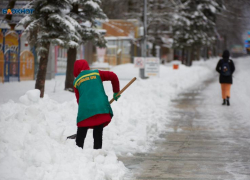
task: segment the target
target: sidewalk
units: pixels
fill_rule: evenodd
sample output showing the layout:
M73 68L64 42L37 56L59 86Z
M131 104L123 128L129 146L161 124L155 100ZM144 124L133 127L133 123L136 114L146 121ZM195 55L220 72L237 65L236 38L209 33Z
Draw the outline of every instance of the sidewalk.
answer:
M235 106L242 104L244 99L235 96L230 107L222 106L220 100L220 90L217 78L213 78L205 82L200 86L180 94L176 99L172 100L171 121L167 127L168 131L160 137L164 138L160 141L156 142L157 150L151 153L139 153L131 157L120 157L121 161L129 168L134 175L134 179L146 179L151 180L155 179L160 180L166 179L205 180L217 179L230 180L249 180L250 178L250 125L244 122L250 117L250 113L242 113L241 110L247 110L243 107L239 108ZM215 94L219 98L218 102L214 96Z

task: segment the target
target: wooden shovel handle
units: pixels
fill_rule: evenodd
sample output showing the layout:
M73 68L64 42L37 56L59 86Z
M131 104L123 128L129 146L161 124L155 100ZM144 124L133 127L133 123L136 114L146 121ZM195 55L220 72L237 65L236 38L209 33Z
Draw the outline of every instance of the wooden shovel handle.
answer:
M134 77L121 91L120 90L116 96L118 96L122 94L136 79L136 77ZM113 98L109 101L110 105L114 100L114 98Z

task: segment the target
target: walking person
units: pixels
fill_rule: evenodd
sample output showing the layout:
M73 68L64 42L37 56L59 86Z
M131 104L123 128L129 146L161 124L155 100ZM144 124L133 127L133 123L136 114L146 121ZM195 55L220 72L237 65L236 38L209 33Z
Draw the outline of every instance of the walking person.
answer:
M74 90L78 105L77 124L77 128L76 145L83 148L86 135L89 128L93 128L94 149L101 149L102 147L103 128L109 124L113 116L113 113L103 86L103 81L111 81L114 93L113 96L116 102L120 96L116 97L117 94L120 90L118 77L115 73L108 71L94 70L90 70L87 60L77 60L74 65L74 71L73 71L75 78L74 83Z
M232 76L235 70L234 62L230 59L229 60L230 54L231 53L227 50L226 49L223 53L222 57L217 64L216 69L216 71L220 74L219 81L221 85L222 95L223 101L222 105L225 105L230 106L230 92L231 86L233 83L233 81Z

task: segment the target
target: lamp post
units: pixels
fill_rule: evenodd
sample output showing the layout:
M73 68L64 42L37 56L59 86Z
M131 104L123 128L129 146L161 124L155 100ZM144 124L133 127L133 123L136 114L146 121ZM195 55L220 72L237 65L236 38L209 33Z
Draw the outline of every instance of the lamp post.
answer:
M10 28L10 27L6 21L1 21L0 24L0 28L2 32L3 36L3 45L2 49L4 56L4 78L5 80L5 76L8 75L9 71L8 72L9 67L7 66L6 68L6 63L5 48L5 36L7 32ZM7 70L7 74L6 72Z
M142 49L142 57L144 57L144 62L147 56L147 0L144 0L144 5L143 20L144 20L143 23L144 32L143 34ZM139 72L141 78L144 79L146 79L145 74L145 68L141 68L140 70L140 74Z
M24 28L22 25L16 25L14 29L15 29L15 30L18 35L18 81L20 81L20 50L21 40L20 40L22 32L23 32Z

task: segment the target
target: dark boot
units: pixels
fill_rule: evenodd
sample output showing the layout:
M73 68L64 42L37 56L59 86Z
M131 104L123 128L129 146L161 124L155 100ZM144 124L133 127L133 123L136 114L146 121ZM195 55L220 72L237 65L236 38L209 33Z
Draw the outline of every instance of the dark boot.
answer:
M226 103L227 101L227 106L231 106L230 105L229 97L227 97Z
M222 105L226 105L226 99L223 99L223 101Z

